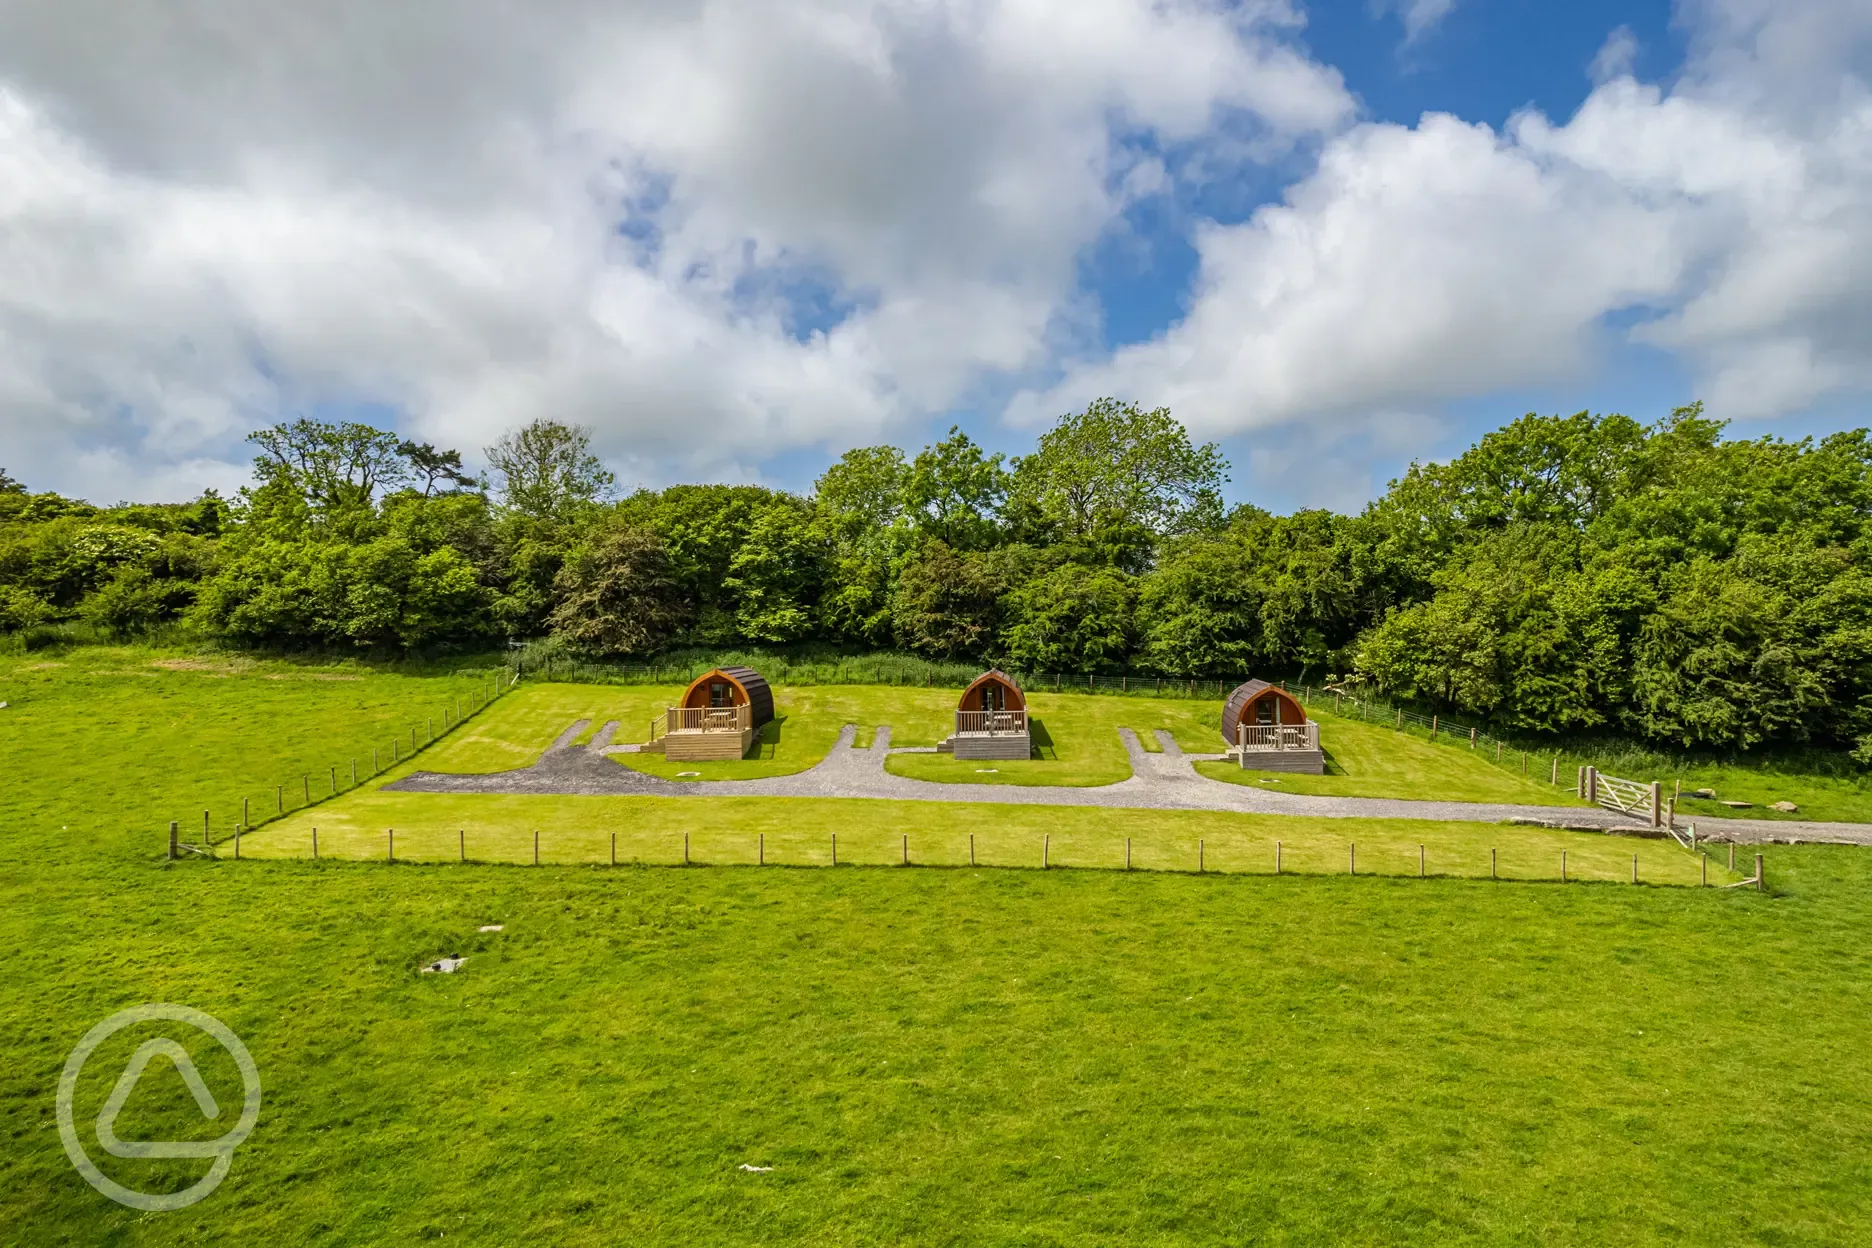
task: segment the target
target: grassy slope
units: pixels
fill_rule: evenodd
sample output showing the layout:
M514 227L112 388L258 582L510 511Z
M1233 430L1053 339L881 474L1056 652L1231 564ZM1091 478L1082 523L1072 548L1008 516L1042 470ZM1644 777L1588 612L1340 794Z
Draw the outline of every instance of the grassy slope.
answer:
M1808 847L1771 850L1775 894L1368 879L1018 871L611 871L156 861L149 855L163 810L201 805L248 773L313 766L358 716L358 695L431 696L421 682L282 682L189 675L21 679L0 666L0 743L12 782L0 788L0 1131L0 1243L295 1242L816 1243L1849 1243L1872 1237L1872 1074L1860 1041L1872 1013L1865 931L1872 862L1862 851ZM104 1202L72 1173L49 1126L56 1072L78 1034L114 1009L142 1000L184 1000L224 1018L253 1048L268 1092L259 1127L214 1198L175 1215L138 1215ZM125 1138L184 1135L159 1085L124 1116ZM126 1054L112 1049L87 1068L81 1107L97 1104ZM472 955L462 976L416 976L416 963L451 950ZM314 740L276 732L280 686ZM172 1164L179 1184L201 1164L111 1162L122 1178Z
M1552 805L1586 805L1574 798L1569 775L1561 788L1549 785L1547 773L1526 779L1458 745L1436 744L1378 726L1326 713L1319 715L1322 746L1328 757L1328 774L1323 776L1271 775L1223 762L1197 763L1199 772L1226 782L1273 787L1296 793Z
M886 768L896 774L923 780L1031 785L1093 786L1115 783L1131 775L1129 760L1117 729L1131 727L1148 748L1155 748L1154 730L1167 728L1185 748L1213 751L1221 747L1212 721L1219 719L1219 709L1205 702L1070 694L1034 693L1028 698L1038 759L982 762L943 755L893 755ZM947 735L953 724L954 696L947 693L940 735ZM921 744L926 742L898 738L894 727L893 744Z

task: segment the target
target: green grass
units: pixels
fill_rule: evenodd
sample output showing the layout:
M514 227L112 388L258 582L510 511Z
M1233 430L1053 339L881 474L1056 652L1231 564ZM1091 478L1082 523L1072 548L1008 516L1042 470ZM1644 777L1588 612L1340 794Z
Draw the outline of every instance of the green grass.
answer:
M1381 726L1327 713L1317 713L1323 750L1327 756L1327 774L1320 776L1278 774L1247 770L1227 761L1196 763L1199 773L1227 782L1306 794L1542 805L1588 805L1574 797L1572 776L1564 776L1562 786L1550 785L1548 773L1525 778L1462 746L1434 743Z
M37 672L0 660L0 950L0 1243L150 1245L193 1243L915 1244L1848 1244L1872 1238L1872 1066L1860 1053L1872 992L1863 934L1872 918L1872 855L1844 847L1772 847L1768 892L1364 876L1365 863L1438 831L1359 826L1361 878L1337 874L1328 840L1310 875L1277 879L1254 868L1268 821L1209 815L1147 838L1167 868L1202 834L1224 871L401 866L335 861L159 861L163 820L268 776L306 770L450 694L446 678L268 679L317 671L149 672L101 650ZM227 1021L255 1053L266 1094L259 1125L216 1195L184 1212L144 1216L109 1204L75 1176L50 1125L57 1073L78 1036L114 1010L143 1001L184 1001ZM506 825L543 824L550 854L589 856L610 819L668 849L675 820L695 820L708 861L731 862L760 828L802 862L832 819L870 820L862 853L885 862L893 832L947 854L962 808L937 803L758 804L701 799L595 799L598 820L516 807ZM119 1123L126 1139L202 1134L177 1080L150 1076ZM1074 862L1110 854L1109 812L1022 811ZM1659 853L1668 847L1513 828L1469 828L1540 857L1559 842ZM87 1067L77 1100L86 1123L141 1033L125 1033ZM111 1174L149 1186L190 1182L203 1163L106 1159ZM436 857L459 810L493 812L522 798L435 809ZM450 951L470 956L459 976L419 976L416 966ZM360 792L316 808L321 820L395 796ZM259 830L251 845L280 844L310 813ZM218 1095L230 1088L225 1065L191 1044Z
M1131 727L1148 749L1158 747L1152 733L1167 728L1185 749L1213 752L1221 748L1219 729L1220 707L1202 702L1072 694L1032 693L1027 700L1037 758L1009 761L961 760L948 755L895 754L887 760L887 771L912 778L933 781L1048 786L1096 786L1120 782L1133 774L1118 728ZM919 734L919 739L899 739L894 730L893 744L924 744L920 737L934 731L936 740L952 731L956 696L946 692L939 723Z

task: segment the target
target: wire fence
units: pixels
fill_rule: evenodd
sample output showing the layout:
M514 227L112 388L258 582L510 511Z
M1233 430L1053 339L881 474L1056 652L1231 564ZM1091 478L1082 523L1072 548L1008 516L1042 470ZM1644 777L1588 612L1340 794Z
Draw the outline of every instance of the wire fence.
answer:
M344 746L342 756L317 771L278 776L274 784L249 784L228 795L225 805L202 810L199 823L170 822L170 858L187 851L214 857L218 846L232 844L238 857L240 837L262 826L349 793L416 756L442 740L511 691L516 683L516 672L503 668L461 670L462 687L441 702L406 709L396 730L385 734L377 724Z

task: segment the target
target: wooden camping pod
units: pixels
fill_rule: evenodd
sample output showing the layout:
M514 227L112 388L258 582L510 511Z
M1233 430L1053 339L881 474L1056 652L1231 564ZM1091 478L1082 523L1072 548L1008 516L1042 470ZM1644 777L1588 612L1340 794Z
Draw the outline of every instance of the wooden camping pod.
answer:
M741 666L715 668L697 678L686 690L679 704L683 708L693 709L724 705L749 705L751 725L755 730L774 719L774 703L771 689L766 679L753 669ZM716 686L726 686L719 694ZM726 702L717 700L726 697Z
M964 691L958 703L958 711L974 711L1025 710L1024 694L1012 678L998 669L991 669L976 678Z
M1224 741L1232 749L1238 742L1238 726L1245 723L1252 726L1258 723L1296 725L1307 722L1307 716L1299 701L1279 687L1257 679L1251 679L1235 688L1227 698L1222 716L1221 729Z

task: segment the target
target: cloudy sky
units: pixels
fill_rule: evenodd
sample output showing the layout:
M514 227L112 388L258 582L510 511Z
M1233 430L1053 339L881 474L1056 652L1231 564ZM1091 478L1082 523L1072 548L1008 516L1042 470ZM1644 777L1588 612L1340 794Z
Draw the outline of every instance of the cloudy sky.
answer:
M588 423L625 484L723 478L803 487L843 448L882 441L914 446L956 421L992 447L1020 452L1049 419L1103 393L1166 406L1235 461L1232 495L1277 507L1359 504L1412 457L1441 457L1521 411L1619 410L1649 420L1694 397L1743 433L1794 436L1860 424L1872 378L1872 7L1863 0L1342 0L397 0L149 0L0 0L0 465L29 484L94 498L179 498L245 480L246 431L294 415L366 419L469 452L536 415Z

